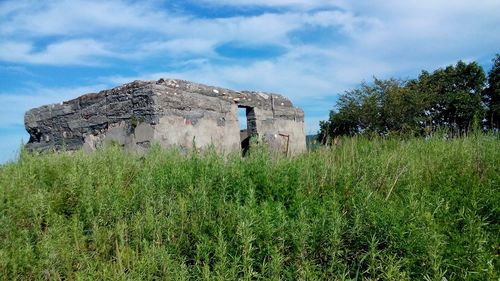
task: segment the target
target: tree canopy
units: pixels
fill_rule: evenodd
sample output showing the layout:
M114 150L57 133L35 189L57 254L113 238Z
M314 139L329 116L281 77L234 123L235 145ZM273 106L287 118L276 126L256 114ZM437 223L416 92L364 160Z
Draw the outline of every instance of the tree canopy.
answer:
M497 54L493 60L493 64L492 68L489 72L488 77L488 86L485 91L484 100L488 108L488 123L489 127L498 130L500 129L500 54Z
M476 62L467 63L460 61L453 65L438 69L432 72L422 71L418 78L407 80L392 79L384 80L374 78L372 83L363 82L358 88L347 91L340 96L335 110L330 111L329 119L320 122L319 140L323 143L327 143L337 136L363 134L388 135L394 134L424 136L440 128L444 128L455 134L462 134L470 130L475 120L483 123L483 128L498 130L500 125L500 56L496 55L492 68L489 72L487 78L482 67Z

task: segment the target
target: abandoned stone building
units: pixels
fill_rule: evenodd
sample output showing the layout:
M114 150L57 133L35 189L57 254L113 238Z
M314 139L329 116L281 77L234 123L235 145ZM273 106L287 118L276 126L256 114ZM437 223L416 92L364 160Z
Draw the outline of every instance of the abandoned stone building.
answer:
M181 80L161 79L157 81L135 81L112 89L86 95L58 104L47 105L29 110L25 115L25 126L30 135L27 148L32 150L61 149L73 150L82 148L88 151L94 150L101 144L112 142L134 151L146 149L155 142L166 148L174 146L189 149L195 144L197 148L204 148L212 144L219 151L228 152L247 148L251 136L270 145L273 150L289 155L294 155L306 149L305 140L304 115L302 110L294 107L288 99L280 95L260 92L238 91L204 85Z

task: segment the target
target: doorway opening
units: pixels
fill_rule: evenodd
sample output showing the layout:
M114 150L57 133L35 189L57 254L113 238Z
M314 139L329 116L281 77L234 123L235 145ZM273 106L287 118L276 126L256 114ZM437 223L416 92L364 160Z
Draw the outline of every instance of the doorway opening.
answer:
M255 112L253 107L243 106L238 106L238 115L240 130L240 140L242 152L243 156L245 156L249 150L251 137L257 135L256 121Z

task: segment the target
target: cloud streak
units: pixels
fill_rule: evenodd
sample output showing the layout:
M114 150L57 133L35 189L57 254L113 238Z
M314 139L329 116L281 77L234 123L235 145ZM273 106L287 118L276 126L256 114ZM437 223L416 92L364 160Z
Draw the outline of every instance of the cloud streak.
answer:
M323 8L329 8L346 7L346 1L342 0L310 0L306 1L302 0L202 0L197 2L199 2L211 5L226 6L249 7L253 6L268 7L277 7L293 9L306 10L316 9Z
M77 40L69 40L61 42L56 42L48 45L42 50L36 51L32 43L26 42L12 42L0 43L0 60L11 62L21 63L40 64L59 65L59 66L76 64L85 65L100 65L98 57L111 57L116 55L106 48L103 44L91 39L79 39Z

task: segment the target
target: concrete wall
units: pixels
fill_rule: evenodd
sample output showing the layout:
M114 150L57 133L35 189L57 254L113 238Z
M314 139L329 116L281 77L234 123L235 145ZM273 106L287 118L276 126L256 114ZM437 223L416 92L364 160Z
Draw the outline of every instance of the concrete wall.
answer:
M240 149L240 134L239 125L237 117L237 107L233 106L230 112L221 114L215 118L201 118L194 122L186 117L171 115L164 116L159 119L159 124L155 126L154 136L154 140L158 142L162 147L180 146L182 148L191 148L193 143L196 145L196 148L205 148L213 144L218 151L225 152L234 151ZM225 118L224 126L219 122L220 118Z
M228 152L241 149L240 130L238 116L238 107L249 108L252 114L249 125L250 133L267 143L276 151L290 155L294 155L306 149L305 141L304 115L302 110L294 107L288 99L280 95L257 92L239 92L227 89L203 85L181 80L161 79L157 81L137 81L95 94L88 94L64 103L45 106L28 111L25 116L25 125L31 137L27 145L28 149L59 149L65 146L69 150L81 148L90 151L104 143L114 143L130 150L141 151L146 149L155 142L166 148L174 146L189 149L194 142L197 148L204 148L213 144L219 151Z
M256 108L255 111L257 119L257 129L260 139L269 144L271 148L287 155L295 155L305 150L305 126L303 120L285 119L275 118L275 114L272 111ZM301 111L296 113L300 116Z

